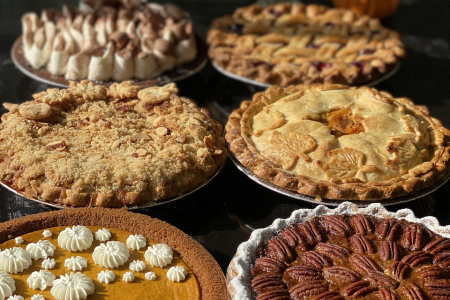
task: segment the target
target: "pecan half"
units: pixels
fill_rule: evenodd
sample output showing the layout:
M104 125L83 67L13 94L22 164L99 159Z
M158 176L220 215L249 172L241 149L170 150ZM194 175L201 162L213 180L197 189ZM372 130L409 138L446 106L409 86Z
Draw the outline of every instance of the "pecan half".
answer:
M378 294L379 298L382 300L399 300L398 294L396 292L383 287L379 289Z
M267 252L267 256L279 259L283 261L290 262L295 259L294 258L294 253L289 246L284 240L280 239L277 237L273 237L268 241Z
M400 287L403 293L406 297L409 300L424 300L424 299L420 290L414 283L406 283L405 285L401 285Z
M284 262L274 258L265 257L261 257L257 259L256 260L254 266L257 267L266 272L269 272L282 273L287 266L288 265Z
M334 244L326 243L319 243L316 248L317 251L322 254L331 258L338 259L342 259L348 257L351 253L348 249Z
M448 252L444 253L442 253L435 256L434 258L434 262L439 264L443 267L447 267L450 266L450 253Z
M322 281L318 280L314 281L308 281L302 282L296 285L289 290L289 292L292 298L296 299L314 296L314 295L318 295L322 293L327 291L327 287L324 285Z
M269 273L267 274L263 274L256 277L252 280L251 285L257 294L260 294L269 291L286 289L286 287L282 280L282 274L274 273Z
M408 275L411 268L406 264L398 261L394 261L386 267L386 270L391 273L394 277L395 279L400 280L404 280L407 276Z
M353 248L354 252L362 254L367 253L371 254L376 252L371 242L364 236L360 234L355 234L350 237L350 242Z
M343 298L338 292L332 291L327 291L313 298L312 300L344 300L344 296Z
M376 234L382 239L386 239L394 241L397 240L401 232L401 227L397 222L396 220L386 220L380 224L376 229Z
M355 298L377 290L377 287L371 286L369 282L364 280L360 280L362 281L355 282L342 289L341 294L346 297Z
M288 244L290 247L294 248L298 245L301 245L306 243L305 239L304 239L298 231L293 227L287 227L289 228L285 228L280 234L280 237L284 239Z
M335 281L339 283L350 283L355 282L359 280L361 276L356 272L346 267L340 266L333 266L335 267L324 268L323 271L324 275L328 278L332 278Z
M378 271L369 271L366 276L365 279L366 280L377 286L382 287L391 288L395 288L400 284L396 280Z
M373 261L369 258L368 258L363 255L356 253L355 253L350 256L350 261L353 265L356 270L360 273L365 274L372 270L375 271L379 271L380 269L378 265Z
M402 245L406 248L413 250L421 250L424 244L424 234L422 226L419 224L412 224L407 227L403 236L402 243Z
M316 251L308 251L303 254L302 259L302 260L306 265L310 265L320 269L324 267L327 267L332 265L328 259L327 257Z
M334 216L331 216L325 215L322 217L322 221L326 228L333 234L335 234L343 236L347 236L347 235L350 230L350 228L347 223Z
M313 267L305 265L297 265L299 266L294 266L286 269L286 271L290 277L303 281L320 280L322 279L320 275L320 269Z
M446 283L435 281L431 281L429 282L425 282L424 285L427 289L429 294L435 299L449 299L450 297L450 283Z
M301 234L305 237L307 241L310 245L314 245L319 242L323 242L324 241L322 236L319 230L316 226L314 222L310 221L306 221L304 222L298 226L298 228Z
M286 290L274 290L266 292L259 294L256 298L256 300L290 300L289 292Z
M409 254L402 258L401 262L408 264L412 267L418 266L418 265L422 264L426 264L431 262L433 258L431 254L424 252L420 251L416 251Z
M446 277L446 271L440 267L438 266L428 265L430 266L424 266L418 269L417 268L417 272L418 276L424 280L431 280L438 279Z
M449 249L450 247L450 239L443 237L440 238L427 244L423 249L424 250L429 252L434 255L446 249Z
M380 247L379 252L380 258L384 261L388 261L392 260L396 261L400 260L400 251L399 247L395 242L388 240L380 242Z
M367 216L359 214L358 214L351 217L350 221L353 226L353 227L357 233L364 235L373 234L373 225L372 223Z

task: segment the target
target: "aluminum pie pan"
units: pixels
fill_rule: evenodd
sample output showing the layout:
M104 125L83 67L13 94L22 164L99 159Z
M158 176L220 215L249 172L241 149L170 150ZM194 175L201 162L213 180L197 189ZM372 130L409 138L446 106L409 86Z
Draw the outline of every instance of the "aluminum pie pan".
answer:
M169 83L183 80L196 74L202 70L208 62L207 47L204 41L196 34L197 52L197 56L193 61L185 64L170 71L168 71L153 79L141 80L132 79L133 83L143 87L160 86ZM11 58L15 66L25 75L37 81L50 85L64 88L68 88L68 81L62 76L51 75L49 79L39 75L44 72L49 73L49 72L42 69L37 70L28 65L25 60L22 48L23 43L20 35L14 43L11 49ZM95 83L100 85L109 86L116 81L110 81L106 82L100 81L95 81Z
M271 86L273 85L271 84L263 83L258 81L241 76L230 72L217 65L214 61L212 61L212 65L217 71L230 78L249 84L263 88L267 88ZM401 65L400 61L393 69L379 78L373 81L358 85L356 86L367 86L371 87L376 85L386 80L395 74L399 69Z
M444 177L432 186L420 190L413 194L384 200L359 200L343 199L339 200L333 199L327 199L323 198L320 202L316 200L316 197L302 194L295 191L280 187L260 177L240 163L240 162L229 149L229 144L227 143L228 156L238 169L247 176L247 177L266 188L294 199L300 200L315 204L321 204L335 207L340 205L345 201L350 202L361 208L366 207L375 202L387 206L400 204L412 201L424 197L442 187L450 178L450 167L449 169Z
M402 209L395 212L389 212L380 203L373 203L364 208L358 208L355 204L348 202L344 202L334 209L330 209L323 205L320 205L313 209L301 209L293 211L290 217L286 219L276 219L270 226L253 231L248 241L241 243L238 248L236 254L231 261L227 269L226 278L228 294L228 299L250 300L254 299L251 289L251 276L250 265L256 258L257 250L268 242L268 240L280 230L288 226L293 223L300 223L317 216L328 215L340 215L344 214L348 215L361 214L369 215L380 218L391 219L404 219L410 222L420 223L437 234L450 238L450 225L446 226L441 226L436 218L429 216L421 218L416 217L411 209Z
M128 210L137 210L145 208L150 208L156 206L162 205L179 200L195 192L205 186L217 176L224 167L225 163L223 163L212 176L209 177L204 180L198 185L195 188L185 192L183 194L159 201L155 201L150 203L139 206L127 207ZM11 192L28 200L49 206L55 208L59 209L72 208L71 206L64 206L53 203L47 202L41 198L35 199L27 197L22 193L15 190L4 182L0 180L0 185ZM117 208L122 208L121 206Z

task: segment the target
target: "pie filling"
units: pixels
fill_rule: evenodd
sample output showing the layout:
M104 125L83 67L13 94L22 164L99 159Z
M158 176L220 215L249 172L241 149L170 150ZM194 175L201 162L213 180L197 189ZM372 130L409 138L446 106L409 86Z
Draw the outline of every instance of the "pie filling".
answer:
M107 241L101 242L95 238L88 249L71 253L59 246L58 239L66 227L55 227L46 229L45 235L49 236L48 229L52 236L44 237L44 230L35 231L21 236L23 242L17 245L15 238L0 245L1 250L19 247L26 249L29 244L44 240L48 241L56 247L52 255L48 253L48 259L54 259L56 263L53 268L47 270L59 279L61 275L80 272L92 280L95 288L93 295L88 295L87 299L157 299L201 299L200 288L196 277L188 266L177 253L173 252L173 260L167 265L161 268L150 264L145 255L147 249L159 243L150 239L146 239L146 244L138 250L129 249L129 256L123 265L112 269L108 269L95 263L93 259L94 249L101 244L110 241L118 241L127 246L127 239L135 233L113 228L109 228L111 235ZM32 258L32 264L21 272L9 275L14 279L16 290L12 293L30 300L33 295L41 294L46 299L55 299L51 292L52 286L47 286L44 290L30 288L30 284L27 280L33 272L44 270L43 257L36 260ZM179 282L169 280L168 271L173 267L183 267L187 272L184 279L180 278ZM99 281L99 274L103 271L112 271L115 276L113 280L107 284ZM72 262L72 268L79 261L84 261L78 257L87 259L87 265L80 271L69 270L67 259ZM87 228L94 234L104 227L88 226ZM132 272L134 278L132 282L127 282L131 275L127 272ZM153 272L155 276L148 274L149 272ZM22 242L19 237L18 242Z
M331 299L336 300L353 299L402 300L442 300L450 298L450 280L448 266L450 266L450 239L439 236L422 225L404 220L384 219L359 214L357 215L328 215L313 218L300 224L293 224L282 230L268 241L259 251L256 259L251 266L252 278L251 286L257 300L299 300L320 300Z

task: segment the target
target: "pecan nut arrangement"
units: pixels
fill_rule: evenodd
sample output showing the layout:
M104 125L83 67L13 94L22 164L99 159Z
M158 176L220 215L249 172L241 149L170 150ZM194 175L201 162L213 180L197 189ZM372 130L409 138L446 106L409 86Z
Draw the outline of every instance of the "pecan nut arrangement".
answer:
M208 33L207 41L210 45L209 56L218 66L232 73L261 82L286 86L294 84L329 83L340 83L354 85L365 83L376 79L392 70L405 56L404 46L398 32L383 27L378 20L365 15L359 16L350 10L329 8L325 6L313 4L308 5L285 2L264 7L258 4L236 9L234 13L214 20Z
M404 98L393 98L390 94L366 87L357 88L340 85L299 85L286 88L272 86L264 92L254 94L252 101L244 101L238 110L233 111L226 126L226 138L231 152L243 165L258 176L279 186L303 194L330 199L372 200L393 198L412 194L426 187L432 186L447 174L450 149L449 142L450 131L444 127L440 121L430 116L425 106L414 105L411 100ZM346 232L348 225L335 220L329 223L336 232ZM367 224L362 223L358 225L360 233L366 230ZM366 247L363 240L354 240L361 247ZM417 243L416 238L411 235L411 244Z
M177 96L178 89L175 84L144 89L130 82L115 83L108 89L89 81L70 82L69 90L52 89L33 95L36 100L20 104L4 104L10 112L2 115L0 129L0 180L27 197L67 206L97 206L110 207L135 206L176 196L193 189L216 173L226 160L225 140L222 136L222 125L210 118L207 111L198 109L192 101Z

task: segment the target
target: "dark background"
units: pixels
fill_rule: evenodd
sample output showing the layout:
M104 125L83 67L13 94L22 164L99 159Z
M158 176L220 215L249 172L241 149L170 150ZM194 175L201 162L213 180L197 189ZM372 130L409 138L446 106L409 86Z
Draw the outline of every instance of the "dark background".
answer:
M182 199L153 208L135 210L138 212L162 219L176 226L199 241L213 255L225 271L239 244L247 239L253 229L270 225L275 218L286 218L297 208L313 208L315 205L288 198L271 191L250 180L243 174L228 160L222 171L215 179L202 189ZM397 30L402 34L408 56L396 74L376 87L381 90L387 90L396 97L408 97L419 104L428 106L431 115L441 120L450 129L450 21L450 2L445 0L400 0L399 8L393 17L382 22L388 26ZM21 33L20 17L24 12L33 11L39 13L43 7L53 7L60 8L64 2L76 5L78 1L20 0L0 0L0 102L20 103L32 99L30 95L44 90L51 86L30 79L15 68L10 57L10 50L13 43ZM201 105L210 108L216 118L226 122L226 114L242 100L251 98L254 88L225 77L219 73L208 63L204 69L196 75L177 83L181 94L196 100ZM191 13L197 34L205 38L209 25L214 18L233 12L235 8L248 5L254 2L246 0L187 0L185 1L170 1L179 5ZM450 224L449 198L450 184L446 185L430 196L406 204L387 207L393 211L403 208L411 208L419 216L431 215L437 217L442 226ZM54 210L48 206L27 200L0 187L0 222L26 215ZM303 1L307 3L315 2L331 5L331 1Z

